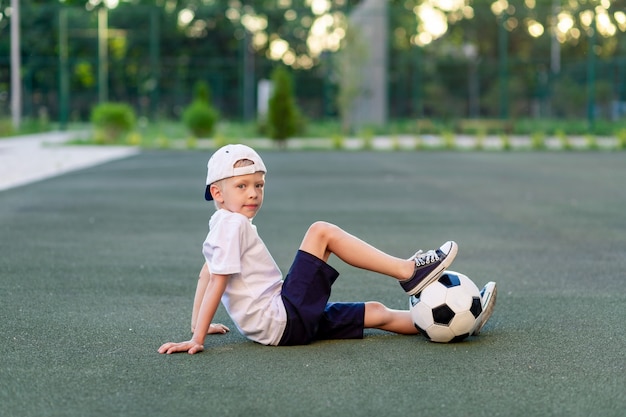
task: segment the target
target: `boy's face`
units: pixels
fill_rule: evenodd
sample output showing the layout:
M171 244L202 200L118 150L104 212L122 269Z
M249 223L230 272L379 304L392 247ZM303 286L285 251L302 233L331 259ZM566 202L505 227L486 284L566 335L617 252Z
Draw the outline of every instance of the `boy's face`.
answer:
M265 175L262 171L255 173L228 178L222 181L221 188L215 185L211 186L212 193L215 201L219 203L220 207L232 212L240 213L250 219L254 217L260 209L263 202L264 193Z

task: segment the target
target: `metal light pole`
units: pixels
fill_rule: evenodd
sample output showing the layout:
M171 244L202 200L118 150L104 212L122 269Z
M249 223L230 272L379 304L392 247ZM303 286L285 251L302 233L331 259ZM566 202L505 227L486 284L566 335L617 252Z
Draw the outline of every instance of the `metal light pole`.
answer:
M553 100L553 87L558 79L561 71L561 46L558 37L558 29L560 6L561 0L552 0L550 22L551 22L550 45L550 71L546 74L541 74L545 80L545 82L542 93L546 111L548 116L552 116Z
M98 71L99 93L99 102L102 103L108 101L108 11L107 7L101 7L98 11L98 52L99 60Z
M251 39L249 31L244 26L244 36L242 40L242 71L243 81L242 88L243 118L246 121L252 120L254 116L254 88L255 78L254 55L251 49Z
M22 100L21 60L20 41L20 13L19 0L11 0L11 101L12 121L14 129L18 130L21 124Z
M500 93L500 119L507 119L509 114L508 113L508 33L506 27L506 22L508 18L508 14L507 11L503 11L499 18L500 19L498 43L499 55L499 71Z
M64 7L59 10L59 67L60 71L59 82L59 94L60 108L59 115L60 129L65 130L68 122L69 104L69 80L68 57L68 9Z
M595 92L596 94L595 85L596 79L595 68L595 63L596 59L595 54L596 28L596 16L594 15L591 24L588 42L589 42L587 62L587 116L589 128L593 130L595 119Z
M557 37L557 30L558 16L560 9L560 0L553 0L552 5L552 23L551 44L550 65L552 74L556 75L560 73L561 65L561 57L560 59L561 51L560 44Z
M468 114L469 118L477 118L479 115L479 81L477 72L478 60L478 49L473 43L466 43L462 49L468 63Z
M160 70L160 24L159 26L160 13L158 8L155 5L151 10L150 14L151 18L150 31L150 42L149 46L150 54L150 59L152 70L150 88L150 110L153 120L156 120L158 116L159 100Z

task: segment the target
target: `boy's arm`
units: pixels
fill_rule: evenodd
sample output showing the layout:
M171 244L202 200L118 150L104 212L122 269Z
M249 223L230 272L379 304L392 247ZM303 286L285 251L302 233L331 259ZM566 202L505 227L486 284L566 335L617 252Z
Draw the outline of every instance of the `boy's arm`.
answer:
M213 318L218 307L227 284L229 276L225 275L211 274L202 299L197 316L197 321L194 333L191 340L184 342L174 343L170 342L163 344L157 352L169 354L179 352L186 352L193 354L204 350L203 344Z
M193 304L191 320L191 333L194 333L198 316L198 314L206 289L210 279L210 272L208 268L208 264L205 262L202 267L199 276ZM207 334L217 334L215 333L223 334L231 330L228 327L222 324L218 323L215 324L211 323L207 332Z
M199 274L197 285L194 298L193 305L191 320L191 333L193 333L195 329L199 310L208 284L210 279L210 273L206 261L203 265Z

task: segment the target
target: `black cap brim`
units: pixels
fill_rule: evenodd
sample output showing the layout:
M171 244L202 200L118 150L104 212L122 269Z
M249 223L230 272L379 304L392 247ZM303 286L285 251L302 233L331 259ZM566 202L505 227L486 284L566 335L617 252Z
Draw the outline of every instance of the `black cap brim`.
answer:
M210 192L210 185L207 185L205 191L205 200L210 201L214 200Z

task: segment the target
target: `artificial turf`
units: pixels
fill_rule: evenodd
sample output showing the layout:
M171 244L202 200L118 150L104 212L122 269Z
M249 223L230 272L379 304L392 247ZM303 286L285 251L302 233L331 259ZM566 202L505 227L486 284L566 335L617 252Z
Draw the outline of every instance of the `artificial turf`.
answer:
M161 416L184 415L227 416L623 416L625 411L626 249L626 165L622 152L353 152L261 151L268 169L265 204L254 223L283 271L287 270L308 224L316 220L330 220L389 253L409 258L417 249L432 249L450 238L459 242L459 254L452 268L469 276L480 286L491 279L498 282L499 294L495 314L480 336L458 344L434 344L421 337L399 336L379 331L367 331L364 340L319 342L301 347L263 347L240 336L221 307L217 319L232 327L228 335L206 337L206 351L198 355L158 355L157 349L164 341L188 339L191 304L196 278L203 261L200 249L213 206L202 200L207 152L154 151L0 193L0 335L0 414L8 416ZM394 308L408 308L408 299L392 279L353 269L334 258L330 261L341 273L333 293L333 300L378 300Z

